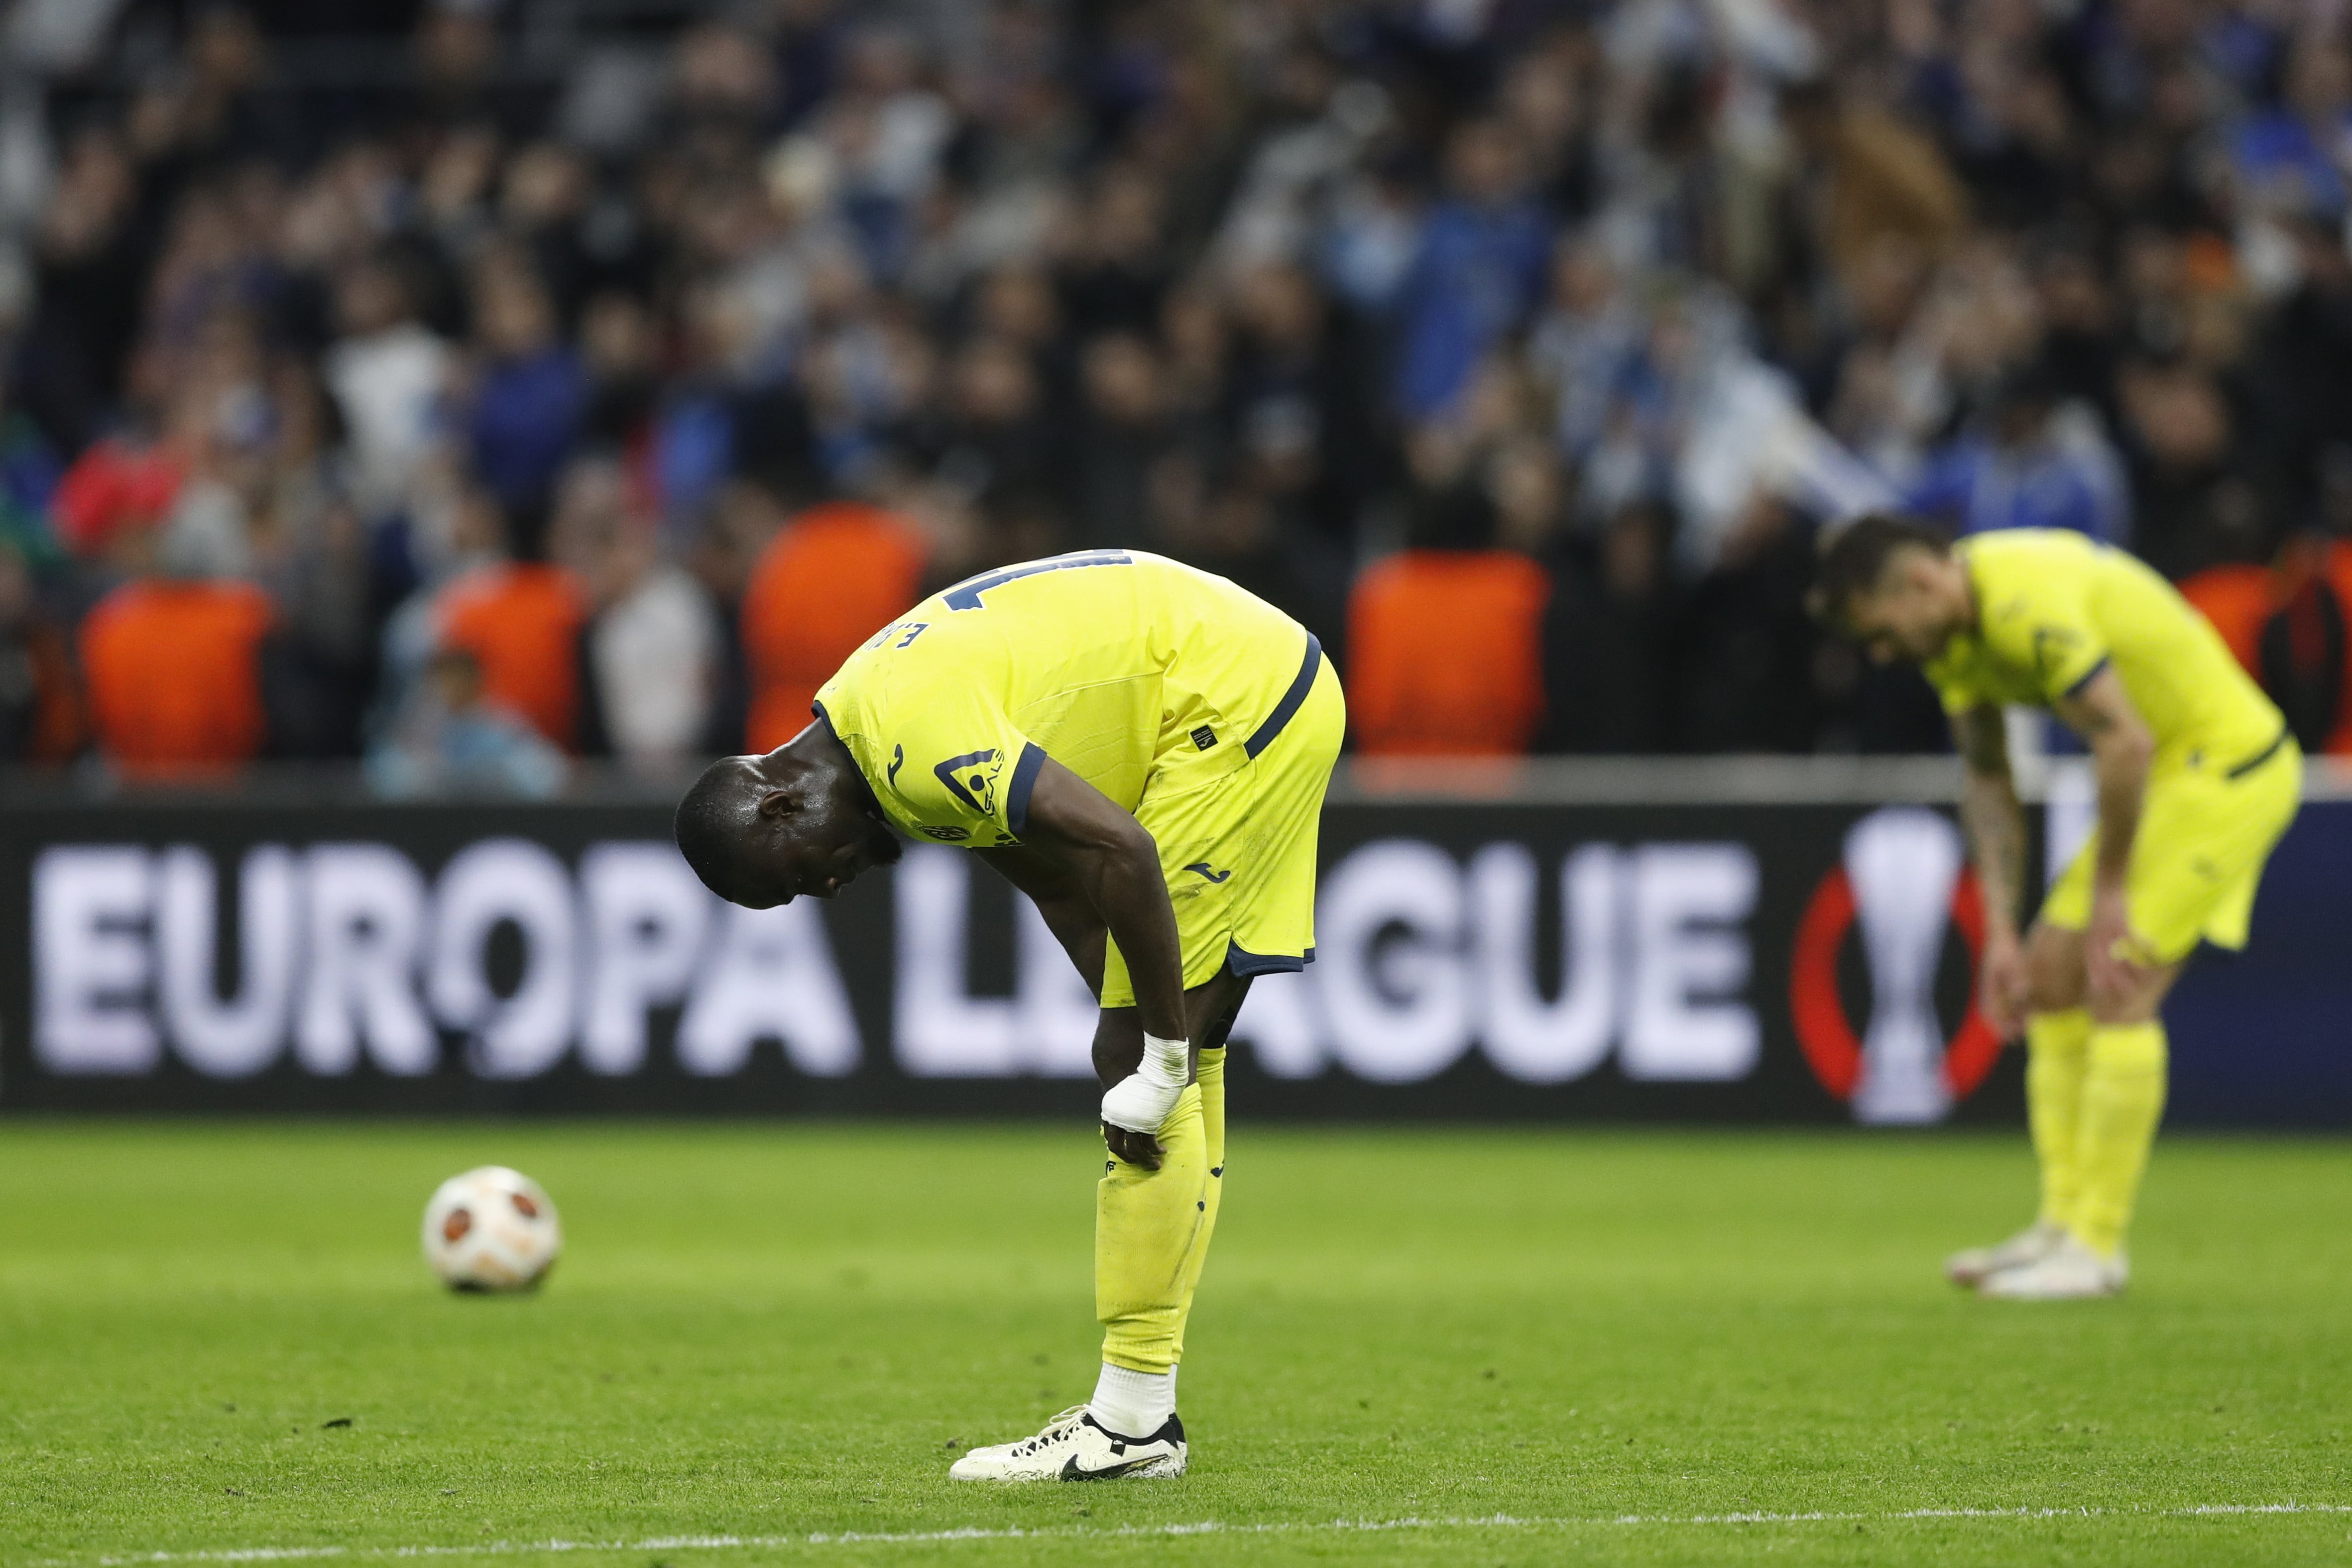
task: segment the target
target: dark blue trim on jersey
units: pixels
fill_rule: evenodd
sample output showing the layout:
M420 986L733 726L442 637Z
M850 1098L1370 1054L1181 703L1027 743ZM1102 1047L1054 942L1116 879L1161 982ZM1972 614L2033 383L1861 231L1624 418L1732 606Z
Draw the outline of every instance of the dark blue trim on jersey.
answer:
M1229 940L1227 966L1237 977L1249 978L1266 974L1302 971L1307 965L1315 961L1316 950L1309 946L1303 956L1252 954Z
M984 608L982 597L986 591L1020 579L1058 570L1133 564L1131 554L1121 549L1095 549L1070 553L1003 568L966 580L942 592L941 599L952 611L977 611Z
M2111 664L2110 658L2103 655L2097 662L2062 694L2064 698L2073 698L2080 693Z
M1274 710L1244 744L1247 758L1255 758L1277 737L1306 700L1319 669L1321 652L1318 639L1310 632L1307 637L1307 652L1299 672Z
M1025 744L1013 772L1004 802L1006 827L1017 837L1024 832L1029 802L1038 774L1047 756L1034 741Z
M2227 769L2224 774L2225 779L2232 781L2238 780L2260 768L2281 751L2291 738L2291 731L2284 728L2265 748Z

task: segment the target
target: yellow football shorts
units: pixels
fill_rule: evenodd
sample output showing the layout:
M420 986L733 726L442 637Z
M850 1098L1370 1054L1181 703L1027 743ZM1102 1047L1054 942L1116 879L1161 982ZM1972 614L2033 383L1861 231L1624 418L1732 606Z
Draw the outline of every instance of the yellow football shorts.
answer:
M2216 760L2197 756L2150 774L2126 882L2126 905L2133 936L2145 949L2139 960L2168 965L2187 957L2200 939L2231 949L2244 947L2255 891L2267 858L2294 817L2301 797L2303 756L2292 737L2283 737L2273 748L2251 759ZM2081 931L2088 923L2097 850L2095 832L2049 890L2040 918L2061 930Z
M1312 956L1318 822L1328 783L1344 736L1346 714L1340 685L1329 661L1317 654L1317 668L1303 701L1245 766L1200 789L1161 799L1147 791L1135 814L1157 843L1178 924L1187 989L1204 983L1227 965L1242 977L1301 968ZM1100 1005L1107 1008L1134 1006L1130 977L1115 942L1108 945Z

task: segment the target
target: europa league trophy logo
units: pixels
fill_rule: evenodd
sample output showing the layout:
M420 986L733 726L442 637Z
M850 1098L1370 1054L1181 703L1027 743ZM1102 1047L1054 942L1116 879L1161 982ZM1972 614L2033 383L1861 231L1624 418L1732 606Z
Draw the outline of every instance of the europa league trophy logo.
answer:
M1948 1039L1935 1009L1935 989L1948 931L1957 925L1973 958L1982 946L1984 915L1976 879L1966 870L1960 832L1946 815L1916 807L1878 810L1855 823L1845 836L1841 861L1822 877L1800 923L1791 965L1790 1015L1808 1065L1827 1091L1849 1103L1864 1123L1906 1124L1935 1122L1981 1082L2000 1054L2000 1043L1973 1003ZM1857 1037L1838 982L1840 955L1850 937L1859 948L1869 977L1868 1020Z
M1963 854L1959 832L1944 815L1922 809L1890 809L1873 813L1855 825L1847 835L1843 861L1854 894L1856 920L1872 978L1873 1002L1864 1036L1863 1070L1853 1101L1857 1119L1866 1124L1914 1124L1938 1121L1949 1106L1949 1094L1942 1071L1944 1032L1933 1007L1934 982Z

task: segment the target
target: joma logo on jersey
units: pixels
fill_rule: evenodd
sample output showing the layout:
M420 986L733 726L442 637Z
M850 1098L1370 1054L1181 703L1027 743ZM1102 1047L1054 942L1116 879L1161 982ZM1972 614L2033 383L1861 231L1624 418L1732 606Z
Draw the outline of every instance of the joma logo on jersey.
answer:
M951 794L975 813L989 817L996 816L996 781L1003 769L1002 752L990 747L950 758L935 766L934 773Z

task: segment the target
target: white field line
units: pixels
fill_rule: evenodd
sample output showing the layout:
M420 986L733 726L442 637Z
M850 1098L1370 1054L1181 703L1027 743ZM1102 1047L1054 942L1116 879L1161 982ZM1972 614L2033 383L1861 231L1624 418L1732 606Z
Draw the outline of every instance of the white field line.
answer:
M982 1541L1123 1539L1223 1535L1233 1536L1473 1530L1559 1531L1632 1527L1670 1528L1968 1521L2030 1521L2063 1518L2184 1519L2231 1516L2352 1514L2352 1504L2283 1502L2213 1503L2171 1509L2103 1508L1922 1509L1882 1512L1823 1511L1571 1517L1455 1516L1239 1524L1210 1521L1144 1526L1010 1528L963 1527L927 1531L820 1531L794 1534L677 1536L611 1541L551 1540L391 1547L268 1546L47 1559L26 1568L133 1568L144 1564L273 1563L328 1559L362 1561L597 1552L627 1552L806 1548L845 1545L914 1545Z

